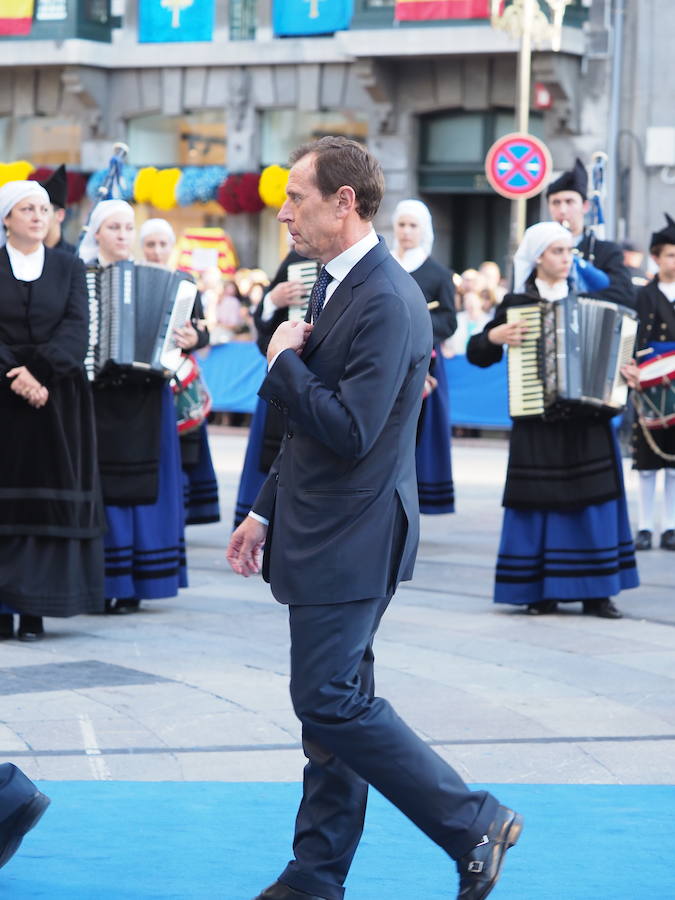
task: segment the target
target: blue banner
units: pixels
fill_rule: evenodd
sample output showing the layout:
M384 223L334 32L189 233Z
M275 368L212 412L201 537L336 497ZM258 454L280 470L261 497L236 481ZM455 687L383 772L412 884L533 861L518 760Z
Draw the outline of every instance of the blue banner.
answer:
M274 31L277 36L296 36L322 34L348 29L353 15L353 0L273 0L273 21Z
M168 42L211 41L213 36L214 14L215 0L139 0L139 43Z

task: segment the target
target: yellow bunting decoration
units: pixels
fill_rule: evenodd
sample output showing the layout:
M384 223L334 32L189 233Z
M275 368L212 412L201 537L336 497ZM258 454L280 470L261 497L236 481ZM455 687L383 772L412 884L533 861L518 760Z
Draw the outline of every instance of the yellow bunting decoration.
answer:
M134 201L138 203L150 203L157 174L157 169L154 167L142 167L138 172L134 181L133 188L133 193Z
M20 160L10 163L4 164L0 163L0 187L8 182L18 180L26 180L31 173L36 169L30 162L24 160Z
M279 209L285 201L286 197L285 191L289 175L289 170L279 165L274 164L267 167L262 171L258 190L261 199L267 206Z
M176 194L176 188L183 172L178 168L170 168L159 171L155 177L152 187L151 202L156 208L163 210L169 210L175 207L177 203Z

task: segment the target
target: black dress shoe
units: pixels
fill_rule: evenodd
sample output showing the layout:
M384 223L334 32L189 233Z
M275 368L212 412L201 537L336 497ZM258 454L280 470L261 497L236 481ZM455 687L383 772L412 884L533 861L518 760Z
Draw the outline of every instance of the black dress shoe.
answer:
M499 805L496 817L489 826L481 842L468 853L457 861L457 867L460 877L460 886L458 900L484 900L492 890L498 880L506 851L516 843L520 836L523 826L522 816L507 808Z
M140 600L133 598L114 598L105 600L105 607L104 611L106 614L123 615L129 614L138 611L140 604Z
M0 820L0 868L5 865L17 850L23 838L37 823L47 808L50 802L49 798L40 792L22 772L11 764L3 764L0 781L2 781L2 803L11 807L5 819ZM8 777L7 771L12 772Z
M310 894L295 889L281 882L277 881L254 898L254 900L326 900L314 894Z
M621 619L623 616L621 612L609 598L596 598L583 601L583 613L586 615L592 615L603 618L612 619Z
M14 634L13 619L13 614L0 614L0 640L5 640L13 638Z
M546 600L536 603L528 604L528 605L525 611L527 615L543 615L557 613L557 601L553 600Z
M20 615L19 619L18 640L25 642L32 642L40 640L44 637L44 630L42 617L25 615Z
M652 533L650 530L642 529L637 532L637 534L634 543L636 551L652 550Z
M662 533L660 541L660 548L675 551L675 529L668 529Z

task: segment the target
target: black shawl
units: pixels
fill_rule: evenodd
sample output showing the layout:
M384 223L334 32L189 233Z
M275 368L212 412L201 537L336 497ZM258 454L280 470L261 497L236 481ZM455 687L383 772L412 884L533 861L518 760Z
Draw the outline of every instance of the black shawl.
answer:
M0 444L0 534L84 538L101 535L103 523L96 459L96 446L91 394L83 364L88 342L88 308L84 268L79 258L46 248L43 272L37 280L27 283L14 278L6 248L0 249L0 415L6 427L5 439ZM36 410L11 390L7 372L15 366L24 366L50 391L46 406Z

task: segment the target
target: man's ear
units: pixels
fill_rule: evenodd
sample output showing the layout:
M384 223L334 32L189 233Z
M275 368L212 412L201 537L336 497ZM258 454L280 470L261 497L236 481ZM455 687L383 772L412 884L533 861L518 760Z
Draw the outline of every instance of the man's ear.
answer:
M583 205L583 210L584 214L586 214L590 211L591 205L589 200L584 200Z
M339 218L344 218L356 208L356 198L354 189L348 185L344 185L336 191L337 205L337 214Z
M66 214L66 210L62 208L58 207L54 210L56 222L63 223Z

